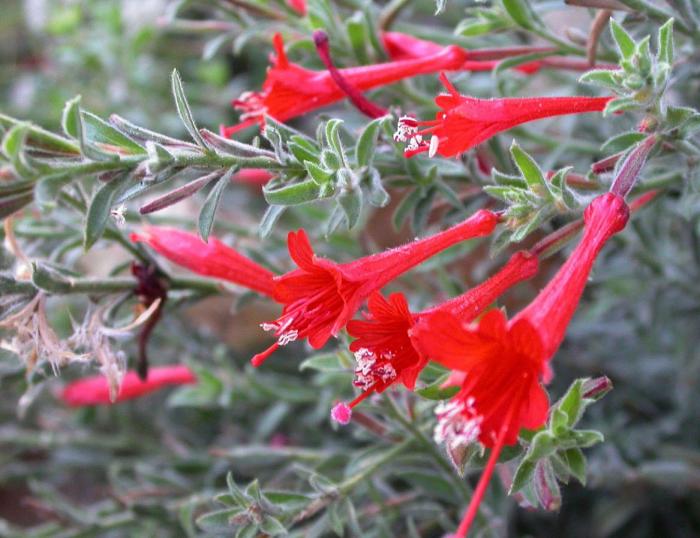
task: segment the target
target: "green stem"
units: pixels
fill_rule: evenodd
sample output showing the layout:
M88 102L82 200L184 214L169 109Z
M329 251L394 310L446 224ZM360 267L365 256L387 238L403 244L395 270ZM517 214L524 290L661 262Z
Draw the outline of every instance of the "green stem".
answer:
M385 400L389 402L391 413L394 417L408 432L412 434L416 441L425 448L436 463L450 478L460 492L463 500L467 500L471 496L472 492L468 485L456 475L454 468L437 447L428 437L425 433L420 430L414 423L405 418L393 399L389 395L385 394Z

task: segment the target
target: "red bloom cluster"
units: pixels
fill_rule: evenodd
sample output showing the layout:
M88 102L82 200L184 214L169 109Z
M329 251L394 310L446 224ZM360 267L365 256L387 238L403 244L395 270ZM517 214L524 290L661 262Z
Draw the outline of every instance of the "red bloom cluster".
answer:
M363 392L350 403L347 410L341 411L345 404L338 404L332 413L334 417L344 416L343 424L350 418L350 409L374 392L381 393L397 381L413 391L418 376L428 362L428 358L417 350L410 334L411 330L418 322L436 314L447 312L464 322L471 322L509 288L522 281L531 278L538 270L538 258L526 252L517 252L500 271L486 281L463 294L439 305L418 313L412 313L403 294L399 293L391 294L387 300L377 292L369 298L366 319L350 321L347 326L348 333L355 338L350 347L357 361L354 384Z
M509 322L498 309L487 313L477 325L470 325L447 313L440 313L423 319L410 331L419 351L449 368L465 374L460 392L448 403L437 408L438 423L435 434L436 439L445 442L450 450L478 441L493 450L456 537L464 537L478 509L502 446L516 443L519 430L536 428L545 423L548 409L547 395L539 383L547 370L547 364L562 342L567 327L574 313L597 255L609 238L624 228L629 216L629 208L622 197L609 193L594 199L584 213L584 233L578 245L556 275L531 303Z
M288 235L289 254L299 268L275 279L274 299L284 305L281 316L273 322L262 324L265 330L273 331L278 340L266 350L253 358L253 364L258 366L280 346L298 339L307 338L311 346L316 349L321 347L347 324L365 299L388 283L432 256L464 240L491 234L500 217L495 213L481 209L467 220L435 235L380 253L360 258L349 263L339 264L315 255L304 231L293 232Z
M336 83L328 70L318 71L307 69L289 61L285 53L283 40L280 34L275 34L273 41L275 52L271 57L272 66L268 69L267 77L260 92L246 92L232 103L235 109L240 110L242 123L221 129L222 135L229 137L239 130L256 124L264 126L264 115L268 115L279 121L286 121L343 99L346 95ZM402 61L339 69L340 74L350 84L359 91L364 91L420 75L460 69L465 59L465 53L457 47L445 47L434 54Z
M431 157L437 154L447 157L455 156L464 152L499 133L528 122L554 116L599 111L603 110L612 97L551 97L482 99L461 95L442 73L440 78L449 93L436 96L435 102L441 110L433 121L421 121L405 116L400 119L398 129L394 137L395 141L406 142L405 156L409 157L422 152L428 152ZM430 141L425 140L430 135Z

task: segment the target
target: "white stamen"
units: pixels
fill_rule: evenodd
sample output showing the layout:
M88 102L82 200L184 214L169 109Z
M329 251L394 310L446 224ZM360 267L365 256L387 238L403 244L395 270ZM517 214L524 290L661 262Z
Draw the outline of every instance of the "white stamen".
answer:
M436 136L432 136L430 142L429 150L428 155L431 159L432 158L437 154L439 143L439 138Z
M444 443L449 451L453 451L471 444L477 440L481 431L480 427L483 420L482 416L477 414L473 406L474 398L470 397L466 400L454 400L438 405L435 410L437 422L434 432L434 439L437 444Z
M278 343L280 346L284 346L298 339L298 330L291 330L281 334L278 339Z

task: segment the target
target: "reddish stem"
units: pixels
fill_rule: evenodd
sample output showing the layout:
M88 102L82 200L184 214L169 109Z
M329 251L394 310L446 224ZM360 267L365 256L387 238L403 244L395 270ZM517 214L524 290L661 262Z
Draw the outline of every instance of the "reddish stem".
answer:
M330 52L328 35L323 30L316 30L313 34L314 41L318 54L336 85L345 93L348 98L359 111L371 118L378 118L387 115L387 111L369 100L340 73L333 63L331 57Z

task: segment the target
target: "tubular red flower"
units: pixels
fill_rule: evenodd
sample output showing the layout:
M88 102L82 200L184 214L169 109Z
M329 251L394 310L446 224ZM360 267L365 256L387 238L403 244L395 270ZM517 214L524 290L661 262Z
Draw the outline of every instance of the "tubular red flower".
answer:
M526 252L518 252L511 257L501 270L481 284L461 295L434 307L417 313L412 313L403 294L399 293L392 294L386 299L378 292L369 297L366 320L353 320L347 323L348 333L355 338L350 347L357 361L354 384L364 392L349 404L350 410L366 397L366 393L381 392L396 382L404 384L409 390L413 390L418 376L429 360L417 350L409 334L412 327L420 320L440 312L448 312L464 322L471 322L509 288L535 275L539 265L538 258Z
M557 48L551 47L542 47L523 46L516 47L481 49L470 50L462 49L467 54L467 58L460 70L471 71L490 71L498 65L499 61L510 57L529 54L554 52ZM421 57L430 54L435 54L444 49L443 45L398 32L383 32L382 37L384 47L392 60L404 60ZM592 68L588 60L556 57L549 57L541 60L532 61L515 67L515 69L528 74L534 73L545 67L578 71L586 71ZM598 64L597 68L604 69L617 69L618 65L608 64Z
M394 138L398 141L407 142L406 157L427 151L431 157L437 154L447 157L456 156L499 133L524 123L553 116L599 111L603 110L612 97L553 97L481 99L460 95L447 79L445 75L441 73L440 78L449 93L437 96L435 101L441 110L433 121L418 121L409 117L404 117L399 120L399 126ZM423 139L429 135L433 136L430 143Z
M532 302L509 322L501 311L494 310L486 314L476 326L464 324L452 315L439 313L416 324L411 333L419 351L449 368L466 373L461 390L451 401L437 408L438 424L435 431L435 439L445 443L451 452L476 440L493 450L456 536L465 537L475 515L503 446L516 443L520 428L534 429L545 423L548 407L547 396L539 381L547 374L548 362L559 347L567 327L576 308L597 255L609 238L624 228L629 216L629 209L621 196L609 193L594 198L584 213L584 231L580 242L554 277Z
M550 359L559 347L564 337L566 329L575 311L598 253L609 239L624 228L629 218L630 209L622 197L611 193L607 193L595 198L586 209L584 213L584 233L578 245L558 272L534 300L513 319L513 324L522 319L538 329L542 340L545 358Z
M110 391L107 379L103 376L93 376L84 378L68 384L62 391L61 398L67 405L74 407L105 405L137 398L158 390L168 385L179 385L196 383L197 379L193 372L185 366L179 365L170 365L166 366L151 367L148 372L148 376L145 382L141 380L136 371L128 371L124 376L119 393L114 401L110 401Z
M169 260L198 274L222 279L245 287L271 297L273 293L273 273L259 264L237 252L212 236L206 244L198 235L167 227L146 226L139 231L129 235L132 241L145 243Z
M385 285L430 257L463 240L491 234L499 220L498 214L485 210L480 210L467 220L435 235L380 253L361 258L348 263L340 264L315 256L305 232L301 230L288 236L288 246L290 255L299 268L275 279L274 299L284 305L282 315L274 322L263 324L263 329L273 331L278 340L269 348L252 359L253 365L258 366L278 347L298 339L308 338L310 345L316 349L321 348L332 335L336 335L349 321L365 299Z
M307 69L290 62L285 54L283 41L280 34L275 34L273 41L275 52L271 57L272 67L268 70L267 77L260 92L246 92L233 102L233 107L240 111L242 123L221 129L222 136L230 136L239 130L255 124L264 125L264 114L268 115L279 121L285 121L346 98L345 93L337 86L328 70L316 71ZM410 60L339 69L342 76L350 85L360 91L365 91L419 75L459 69L465 58L465 53L457 47L447 47L433 55Z

